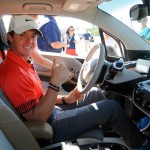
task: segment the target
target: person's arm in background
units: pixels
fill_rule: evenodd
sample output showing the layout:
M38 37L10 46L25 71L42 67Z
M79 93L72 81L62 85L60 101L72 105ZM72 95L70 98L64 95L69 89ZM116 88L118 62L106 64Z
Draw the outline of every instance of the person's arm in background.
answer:
M74 35L74 40L75 38L74 43L77 44L78 44L79 38L77 35Z
M50 60L44 57L38 52L40 50L34 50L31 55L32 59L34 59L34 61L35 61L39 64L47 68L50 68L51 69L53 65L53 62ZM74 76L75 75L71 72L69 72L69 79L71 80ZM57 64L56 65L57 67Z
M51 46L56 49L62 48L64 48L62 47L67 48L67 44L66 43L57 41L58 42L53 42L52 41Z
M39 54L39 51L38 53L39 50L34 50L31 55L32 59L33 59L39 64L47 68L52 68L53 62Z
M150 45L150 29L149 27L145 38Z
M47 34L45 36L48 42L48 44L49 42L51 46L55 49L64 48L62 47L67 48L67 44L65 42L61 42L61 33L57 25L58 24L56 24L52 22L48 24L50 25L46 27L48 28L46 30Z
M85 40L85 34L83 34L83 40Z
M80 51L80 45L79 44L80 38L76 33L74 37L75 41L74 39L75 47L77 56L78 55Z

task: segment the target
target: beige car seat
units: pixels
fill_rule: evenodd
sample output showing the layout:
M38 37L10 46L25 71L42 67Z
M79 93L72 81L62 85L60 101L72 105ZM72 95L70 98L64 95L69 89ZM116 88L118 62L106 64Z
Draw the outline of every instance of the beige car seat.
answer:
M0 98L0 150L40 150L40 146L39 146L34 138L27 128L22 122L9 107L2 102Z
M38 140L40 139L51 140L53 136L53 132L51 127L47 122L37 121L25 121L18 113L10 102L7 97L2 90L1 88L0 91L0 97L3 102L10 108L21 121L23 121L23 122L27 127L36 139Z

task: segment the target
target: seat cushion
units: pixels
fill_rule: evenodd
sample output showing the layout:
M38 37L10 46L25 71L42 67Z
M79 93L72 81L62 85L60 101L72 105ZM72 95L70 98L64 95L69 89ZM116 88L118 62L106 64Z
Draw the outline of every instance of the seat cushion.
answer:
M104 135L102 130L98 127L93 129L92 129L86 132L77 138L77 141L78 145L84 145L96 143L102 142L103 140Z
M0 128L2 132L3 132L5 136L11 144L12 147L16 150L34 150L32 149L40 150L40 146L39 146L34 138L27 128L22 122L13 112L13 111L0 100ZM4 138L3 139L6 141Z

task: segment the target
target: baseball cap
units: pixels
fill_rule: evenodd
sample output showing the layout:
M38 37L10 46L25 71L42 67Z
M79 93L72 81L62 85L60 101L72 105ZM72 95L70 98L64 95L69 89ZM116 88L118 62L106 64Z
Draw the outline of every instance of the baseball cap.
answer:
M37 30L40 36L43 36L42 32L40 31L36 22L28 15L17 15L19 16L15 16L11 22L10 24L9 31L10 33L10 31L14 31L15 33L20 34L28 30L33 29Z

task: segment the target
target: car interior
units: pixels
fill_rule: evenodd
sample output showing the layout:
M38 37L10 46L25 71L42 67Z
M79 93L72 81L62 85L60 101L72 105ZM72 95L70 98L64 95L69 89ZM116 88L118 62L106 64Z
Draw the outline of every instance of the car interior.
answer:
M56 59L56 63L64 62L69 70L74 73L74 77L63 84L59 95L66 95L77 86L79 92L84 94L90 90L94 86L98 87L108 99L116 100L135 123L138 123L140 119L146 116L150 119L150 46L148 42L144 40L136 33L117 18L105 11L108 4L108 11L113 11L113 8L120 10L119 6L115 5L115 0L45 0L41 2L40 0L15 0L9 1L5 0L1 0L0 13L0 63L2 63L6 56L8 47L6 23L9 24L9 21L4 22L4 16L23 14L48 15L52 15L64 17L69 17L85 21L95 26L99 37L93 44L91 49L83 56L71 56L63 54L39 51L42 56L50 60ZM63 141L59 143L53 143L52 139L53 135L52 127L47 122L35 121L27 121L18 114L1 88L0 89L0 150L36 150L40 149L45 150L121 150L130 150L130 148L126 145L118 134L107 125L95 128L81 135L77 138L69 141ZM150 15L150 2L147 0L137 0L130 8L127 13L129 14L132 21L136 21ZM42 82L43 88L46 91L51 77L50 68L44 67L33 60L35 68ZM117 45L117 53L111 52L114 49L107 45L105 35L111 36ZM140 131L150 137L150 120L148 126ZM83 46L78 48L83 51ZM89 66L89 70L85 68ZM126 3L130 4L128 0Z

